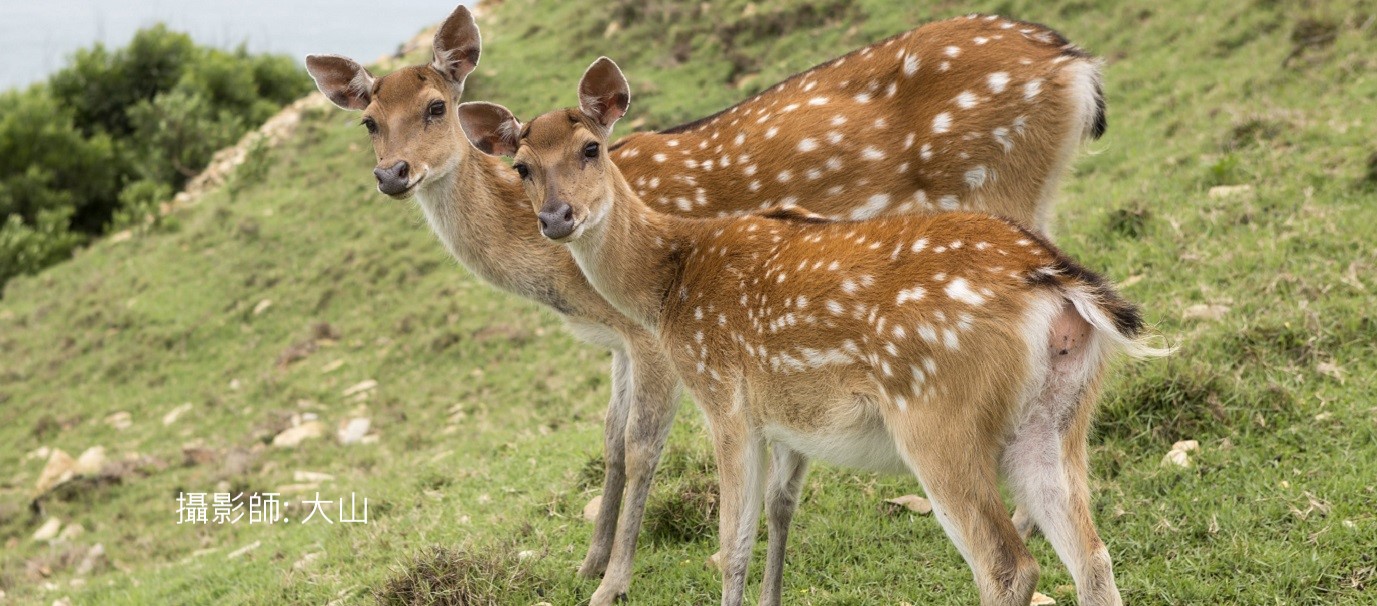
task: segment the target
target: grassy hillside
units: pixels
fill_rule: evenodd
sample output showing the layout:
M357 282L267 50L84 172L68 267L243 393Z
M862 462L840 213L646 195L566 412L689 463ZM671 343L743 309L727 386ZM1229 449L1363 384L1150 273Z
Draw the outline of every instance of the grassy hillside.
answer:
M72 261L7 285L0 314L0 603L144 604L399 603L416 596L490 596L499 604L578 604L597 584L573 576L591 532L580 511L597 490L608 354L573 342L549 313L484 287L445 256L410 203L394 203L373 191L372 156L356 113L313 110L283 147L256 152L246 177L130 240L99 243ZM651 129L715 111L799 69L931 19L979 10L1047 23L1106 59L1110 130L1078 163L1058 209L1057 238L1072 254L1116 279L1181 351L1168 361L1125 367L1110 380L1091 452L1096 513L1127 602L1137 604L1377 604L1377 373L1377 251L1370 232L1377 219L1377 9L1367 2L1046 1L897 3L863 0L678 2L504 0L480 20L486 46L466 98L502 101L522 116L573 103L576 78L599 53L614 56L631 78L635 99L628 123ZM973 603L970 573L933 519L890 510L882 500L919 490L913 481L818 466L808 482L793 534L784 590L795 604ZM631 593L636 604L711 603L721 585L702 561L715 550L711 464L698 413L685 403L652 500ZM288 524L178 525L176 493L286 491ZM77 456L93 445L105 448L104 468L30 505L49 448ZM302 496L318 491L324 499L369 498L369 525L303 523ZM1069 576L1040 537L1031 546L1044 567L1039 590L1073 604ZM279 431L315 418L327 433L293 448L271 446ZM375 442L340 445L334 429L351 418L369 418ZM1200 441L1188 468L1162 466L1162 457L1182 438ZM31 539L51 518L63 529L52 542Z

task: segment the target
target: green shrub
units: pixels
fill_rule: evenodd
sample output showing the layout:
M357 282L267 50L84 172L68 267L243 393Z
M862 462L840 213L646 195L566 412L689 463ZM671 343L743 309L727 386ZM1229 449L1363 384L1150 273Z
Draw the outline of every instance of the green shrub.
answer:
M138 225L157 215L157 206L203 169L216 150L228 145L311 88L310 79L288 56L253 56L243 48L231 51L196 46L188 36L159 25L139 31L127 46L112 51L99 44L74 54L69 64L44 83L25 90L0 93L0 210L6 238L0 249L0 287L13 274L33 272L67 258L76 246L107 231Z

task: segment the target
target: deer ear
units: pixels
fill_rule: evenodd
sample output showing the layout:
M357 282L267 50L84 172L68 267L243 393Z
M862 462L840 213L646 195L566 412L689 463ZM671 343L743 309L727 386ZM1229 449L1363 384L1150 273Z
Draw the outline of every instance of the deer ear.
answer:
M461 103L457 109L461 128L465 135L473 146L484 153L496 156L512 156L516 153L521 125L508 109L499 105L483 102Z
M432 67L445 77L458 94L462 94L465 79L478 65L481 48L481 36L472 15L467 7L460 5L441 25L434 38Z
M373 75L355 61L339 55L307 55L306 60L306 67L321 92L333 103L343 109L352 110L362 110L371 102L371 93L375 79Z
M629 87L625 77L617 65L610 59L602 56L587 69L579 84L579 98L581 111L609 130L615 122L625 114L629 107Z

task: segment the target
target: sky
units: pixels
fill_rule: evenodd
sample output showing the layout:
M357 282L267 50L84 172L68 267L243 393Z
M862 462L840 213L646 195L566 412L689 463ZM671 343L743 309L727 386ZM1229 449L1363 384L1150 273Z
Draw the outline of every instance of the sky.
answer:
M285 53L300 61L309 53L332 53L346 55L366 63L390 53L424 27L441 22L459 3L472 4L472 0L217 0L198 2L157 0L0 0L0 90L26 86L61 68L74 51L101 41L109 48L124 46L138 29L161 22L178 31L189 32L196 42L230 49L246 42L250 51Z

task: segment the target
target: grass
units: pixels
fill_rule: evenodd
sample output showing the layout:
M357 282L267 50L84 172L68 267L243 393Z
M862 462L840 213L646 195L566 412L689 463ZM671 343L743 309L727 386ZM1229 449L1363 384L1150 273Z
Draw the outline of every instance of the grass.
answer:
M255 173L125 242L100 242L70 262L10 283L0 303L0 585L6 603L193 604L344 603L579 604L597 585L573 576L591 533L579 512L596 493L608 355L572 341L549 313L481 285L446 257L412 207L387 201L373 191L370 153L355 114L313 111L285 146L255 151ZM1369 231L1377 221L1377 124L1368 111L1377 91L1377 12L1366 2L1113 2L1089 0L908 3L850 0L697 3L504 0L483 20L484 56L466 98L502 101L522 116L571 103L581 70L599 54L611 54L629 74L636 96L629 122L653 129L715 111L799 69L927 20L979 9L1047 23L1106 59L1110 130L1077 164L1057 211L1056 238L1072 255L1115 278L1180 350L1171 360L1122 367L1109 382L1092 446L1094 505L1126 601L1137 604L1377 604L1377 305L1377 254ZM916 482L821 465L808 478L792 538L785 593L795 604L973 603L970 572L932 519L885 508L883 499L917 491ZM715 551L711 463L699 415L685 402L651 502L631 596L641 604L712 603L721 584L702 561ZM178 526L176 492L268 491L298 483L297 471L329 473L320 496L369 498L369 525L301 523L303 494L288 494L287 524ZM31 503L43 462L27 456L45 445L76 455L98 444L118 466ZM1044 540L1034 539L1033 552L1044 565L1040 591L1073 602L1069 578ZM275 432L313 414L332 434L289 449L270 446ZM331 437L338 422L368 417L378 442L343 446ZM1162 467L1160 459L1179 438L1201 442L1188 469ZM51 516L82 531L52 545L29 538ZM97 543L107 556L80 573L82 557ZM1251 185L1251 191L1212 198L1215 185ZM105 419L124 410L133 424L120 431ZM170 426L161 417L184 403L191 408ZM1198 305L1220 306L1217 320L1191 312ZM345 392L372 378L372 390Z

